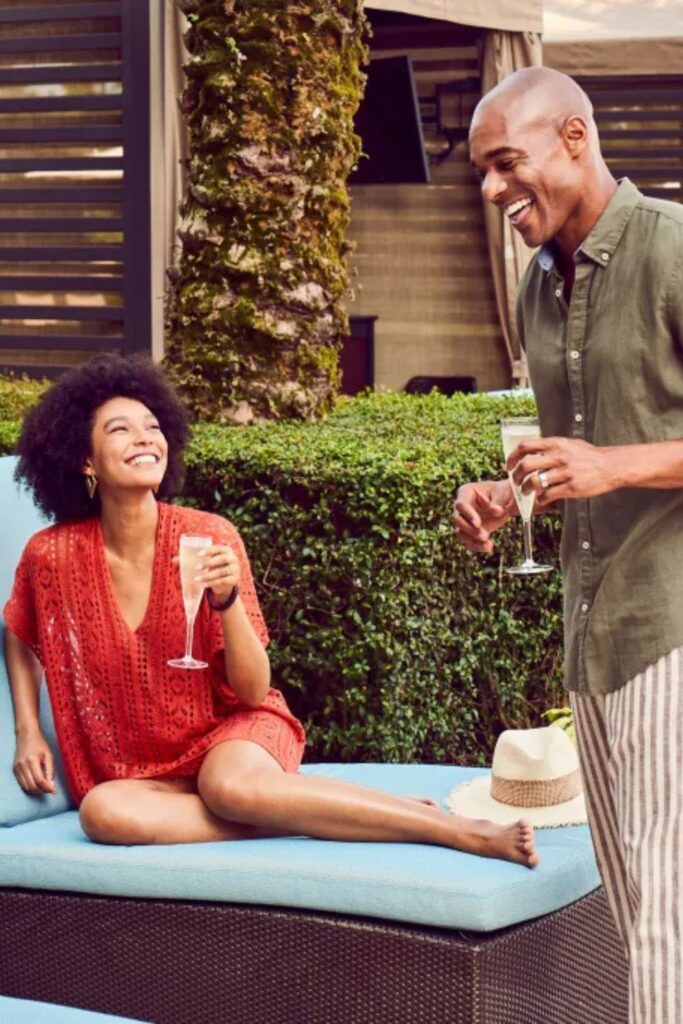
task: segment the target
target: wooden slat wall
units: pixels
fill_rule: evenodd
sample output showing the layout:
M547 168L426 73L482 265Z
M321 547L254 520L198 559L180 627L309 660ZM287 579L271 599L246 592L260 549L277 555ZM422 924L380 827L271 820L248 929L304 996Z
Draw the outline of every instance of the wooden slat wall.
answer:
M683 203L683 75L675 76L591 77L578 80L592 100L603 150L610 168L616 177L628 176L644 194Z
M348 307L353 315L375 315L375 383L401 390L411 376L475 376L479 391L510 386L510 373L497 316L486 247L481 199L478 184L469 166L466 143L459 143L445 161L431 166L432 184L353 186L351 236L358 246L352 261L357 271L355 301ZM423 102L434 96L437 84L479 76L475 33L439 22L425 22L420 29L376 26L372 44L372 56L383 57L406 53L411 57L419 96ZM436 137L432 124L424 123L426 147L438 152L445 141ZM479 92L466 94L463 111L466 126ZM448 123L453 124L457 114L453 100L449 100ZM422 103L425 119L432 111L429 102Z
M20 0L0 0L0 369L22 369L51 375L97 351L128 351L149 348L149 216L148 127L145 99L149 65L145 44L148 5L137 0L92 0L80 3L51 0L46 6Z

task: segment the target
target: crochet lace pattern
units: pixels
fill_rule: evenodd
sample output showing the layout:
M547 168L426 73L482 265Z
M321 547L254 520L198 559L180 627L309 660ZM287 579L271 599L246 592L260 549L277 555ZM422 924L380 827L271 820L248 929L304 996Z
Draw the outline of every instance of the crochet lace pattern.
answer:
M144 619L134 632L124 621L113 586L98 518L52 526L34 535L24 549L4 615L7 627L34 651L45 670L56 730L71 792L77 804L95 784L112 779L188 776L196 774L207 751L226 739L244 739L259 743L289 772L299 769L305 741L303 727L291 714L281 693L273 688L256 709L238 700L226 679L221 618L203 600L196 620L193 653L209 663L209 669L190 671L168 667L167 660L183 654L185 637L185 618L177 565L173 564L181 532L211 536L215 543L230 543L241 562L240 596L251 623L265 647L268 639L244 545L234 525L216 515L160 503L151 593Z

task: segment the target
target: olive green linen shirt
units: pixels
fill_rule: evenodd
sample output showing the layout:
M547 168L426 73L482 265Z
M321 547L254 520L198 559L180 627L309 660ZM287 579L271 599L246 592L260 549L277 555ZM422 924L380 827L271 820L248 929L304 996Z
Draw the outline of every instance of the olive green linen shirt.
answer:
M599 446L624 445L683 439L683 205L645 197L625 178L594 227L574 256L576 276L569 305L563 297L563 281L554 264L550 246L541 249L524 276L518 298L518 324L527 353L543 436L577 437ZM675 648L683 646L683 490L627 488L592 498L565 501L561 559L564 578L565 670L568 689L595 694L614 691Z

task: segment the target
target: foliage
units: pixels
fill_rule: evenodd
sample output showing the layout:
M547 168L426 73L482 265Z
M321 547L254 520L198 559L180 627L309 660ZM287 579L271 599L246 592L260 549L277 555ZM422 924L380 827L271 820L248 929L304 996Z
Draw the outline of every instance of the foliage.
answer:
M33 405L49 385L50 381L31 379L24 375L19 376L0 376L0 421L19 419L28 408Z
M507 576L503 567L521 558L521 527L517 519L501 531L495 555L485 558L471 555L456 543L449 520L456 487L467 480L500 475L502 459L498 422L502 416L533 412L530 399L481 396L412 396L388 393L339 402L332 416L322 423L267 424L239 430L207 425L197 426L189 452L184 502L229 516L241 531L249 550L271 639L270 653L275 680L308 727L311 759L486 762L502 728L541 724L541 712L562 702L560 573L529 579ZM537 522L536 541L541 558L557 564L560 524L555 516Z
M190 129L189 188L181 211L187 220L179 266L171 274L167 362L174 378L199 418L241 423L256 418L308 418L329 411L339 380L337 348L348 327L344 304L348 283L346 230L350 214L346 180L360 153L360 141L353 131L353 117L362 96L365 17L359 0L180 0L191 24L186 40L190 55L182 106Z
M565 707L549 709L543 713L543 718L550 724L562 729L570 738L576 744L576 739L575 726L571 707L565 706Z
M275 676L296 711L305 719L315 758L486 762L501 728L540 723L540 711L558 701L561 690L561 577L523 580L506 575L502 567L521 557L521 528L517 520L502 532L497 555L485 559L470 555L457 545L449 522L454 493L460 482L500 474L502 457L498 421L501 416L532 411L528 400L431 396L425 398L388 394L343 403L325 424L264 427L238 432L206 427L195 433L187 492L195 504L226 513L244 533L253 560L272 637L271 655ZM554 517L540 522L537 540L542 558L557 561L560 526Z

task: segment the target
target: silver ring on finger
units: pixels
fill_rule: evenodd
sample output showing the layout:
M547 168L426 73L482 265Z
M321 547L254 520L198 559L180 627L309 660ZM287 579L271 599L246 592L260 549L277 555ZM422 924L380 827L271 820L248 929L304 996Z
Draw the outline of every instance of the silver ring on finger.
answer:
M537 473L539 482L543 490L547 490L550 486L550 480L549 482L547 471L542 470Z

